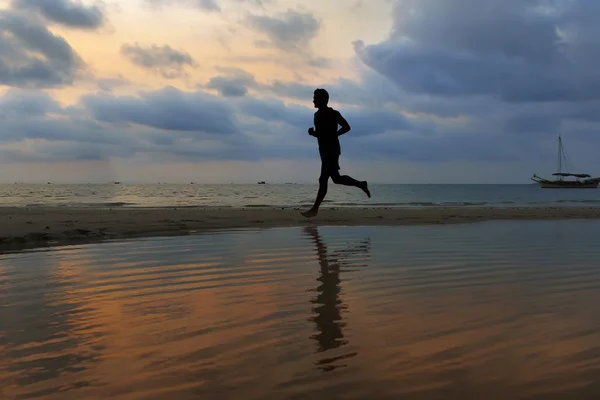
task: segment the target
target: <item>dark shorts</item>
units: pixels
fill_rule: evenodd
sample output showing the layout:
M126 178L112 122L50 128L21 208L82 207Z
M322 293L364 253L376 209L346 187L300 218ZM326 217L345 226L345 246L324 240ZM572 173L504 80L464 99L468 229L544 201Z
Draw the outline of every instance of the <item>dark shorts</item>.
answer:
M329 156L325 157L321 157L322 164L321 167L321 177L328 177L339 174L340 167L339 166L339 156Z

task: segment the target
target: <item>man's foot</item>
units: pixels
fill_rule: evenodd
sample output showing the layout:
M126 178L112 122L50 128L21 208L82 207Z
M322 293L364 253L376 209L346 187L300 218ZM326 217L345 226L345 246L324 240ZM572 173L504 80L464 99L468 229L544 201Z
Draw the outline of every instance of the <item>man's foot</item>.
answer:
M311 209L307 211L301 213L304 217L309 218L311 218L317 216L318 212L318 210Z
M362 181L361 184L360 188L363 190L368 197L369 198L371 198L371 195L369 190L368 187L367 181Z

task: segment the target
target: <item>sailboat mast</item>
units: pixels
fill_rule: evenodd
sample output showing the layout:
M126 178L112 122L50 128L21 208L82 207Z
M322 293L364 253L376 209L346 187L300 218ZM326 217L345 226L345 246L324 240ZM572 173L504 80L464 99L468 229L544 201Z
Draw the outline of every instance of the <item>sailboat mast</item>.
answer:
M556 172L561 173L562 171L562 140L560 135L559 134L558 141L558 171Z

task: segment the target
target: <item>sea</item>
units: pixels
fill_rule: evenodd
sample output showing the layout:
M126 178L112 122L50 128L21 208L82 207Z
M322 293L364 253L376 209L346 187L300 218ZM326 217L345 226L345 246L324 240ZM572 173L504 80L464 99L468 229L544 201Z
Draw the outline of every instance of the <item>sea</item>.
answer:
M315 199L317 184L117 184L0 184L0 207L147 207L231 207L235 208L256 207L292 208L310 206ZM371 200L359 189L331 184L323 207L417 207L528 207L577 206L588 207L600 204L600 190L590 189L542 189L533 184L370 184Z

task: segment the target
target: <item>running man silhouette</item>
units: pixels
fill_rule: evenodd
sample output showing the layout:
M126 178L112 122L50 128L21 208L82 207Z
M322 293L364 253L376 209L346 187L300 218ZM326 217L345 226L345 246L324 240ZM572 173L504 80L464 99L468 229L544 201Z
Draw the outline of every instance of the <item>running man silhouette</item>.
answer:
M328 106L329 94L325 89L317 88L314 92L313 102L314 106L317 110L314 115L314 127L308 128L308 134L317 138L319 147L319 152L321 160L321 173L319 179L319 188L315 202L311 209L302 213L302 215L308 218L316 216L320 206L326 195L328 186L328 181L330 177L335 184L357 187L364 191L369 198L371 197L366 181L358 181L351 177L346 175L340 176L339 169L339 158L341 151L339 140L340 136L350 131L351 127L338 111ZM338 125L342 127L338 131Z

